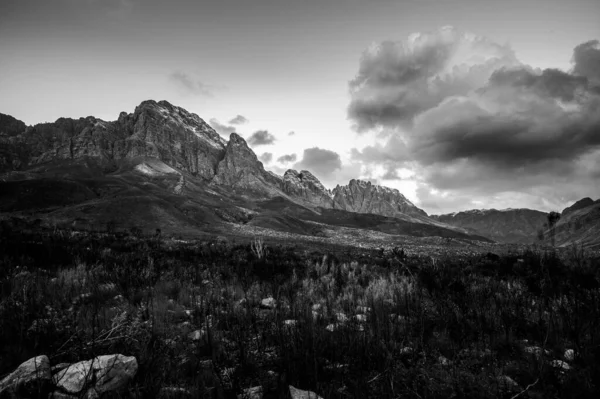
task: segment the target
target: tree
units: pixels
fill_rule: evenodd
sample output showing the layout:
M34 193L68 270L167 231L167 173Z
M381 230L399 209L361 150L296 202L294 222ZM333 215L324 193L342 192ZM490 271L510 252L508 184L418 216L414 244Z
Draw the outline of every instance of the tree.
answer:
M551 239L552 245L554 248L555 244L555 226L556 224L559 220L561 216L558 212L552 211L547 216L549 231Z

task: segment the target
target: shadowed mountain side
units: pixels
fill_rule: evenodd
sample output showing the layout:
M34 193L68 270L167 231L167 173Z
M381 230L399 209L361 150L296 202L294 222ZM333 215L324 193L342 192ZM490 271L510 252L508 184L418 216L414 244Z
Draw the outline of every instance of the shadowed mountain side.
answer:
M318 208L318 212L309 210L283 198L279 197L271 200L258 203L258 206L276 213L290 216L307 221L310 221L327 225L361 229L367 229L395 235L408 235L420 237L433 236L452 238L473 239L490 242L492 241L482 236L476 235L472 235L448 228L424 223L409 217L404 220L394 217L389 217L373 214L349 212L342 210Z
M500 242L509 243L534 243L537 239L537 231L543 228L546 221L546 213L534 210L526 209L513 209L499 210L491 209L489 210L472 210L461 212L442 215L435 215L429 216L433 219L451 225L464 228L474 233L485 236Z
M569 246L573 244L580 245L589 248L600 249L600 200L593 201L585 199L564 210L561 217L556 225L555 230L555 235L556 245L562 247ZM550 232L546 232L547 238Z

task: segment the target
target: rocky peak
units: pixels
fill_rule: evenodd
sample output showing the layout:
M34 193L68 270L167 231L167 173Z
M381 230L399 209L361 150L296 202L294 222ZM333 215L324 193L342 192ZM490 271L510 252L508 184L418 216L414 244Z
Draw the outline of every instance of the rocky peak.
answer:
M305 170L298 172L292 169L288 169L284 174L282 184L282 191L291 196L300 198L304 201L316 206L327 208L333 208L332 194L330 190L326 189L318 179L311 173Z
M373 213L393 217L399 214L410 215L428 216L425 212L417 207L396 189L386 187L372 184L371 182L358 179L351 179L348 185L344 186L338 185L333 191L335 207L341 209L354 212L365 213Z
M0 137L5 136L11 137L22 133L27 129L25 123L9 115L4 114L0 113Z
M279 189L279 180L272 174L266 171L256 155L249 147L244 139L236 133L231 133L230 138L225 151L225 155L218 165L218 167L212 183L218 185L223 185L248 190L252 190L264 193L280 194Z
M594 204L595 203L591 198L587 197L576 202L572 205L566 208L562 211L562 216L564 216L568 214L576 211L580 209L585 208Z

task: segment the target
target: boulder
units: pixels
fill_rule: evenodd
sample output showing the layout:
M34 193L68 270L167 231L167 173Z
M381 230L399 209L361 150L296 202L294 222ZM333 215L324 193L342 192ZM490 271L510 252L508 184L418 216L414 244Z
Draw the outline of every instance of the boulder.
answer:
M498 376L496 380L500 389L501 392L518 392L522 389L519 384L510 377L505 375L500 375L502 376Z
M42 355L30 359L23 363L14 371L0 381L0 398L15 398L38 397L44 397L48 395L52 380L50 364L48 356Z
M260 306L264 309L274 309L276 306L276 302L274 298L272 297L267 297L269 298L264 298L261 302Z
M85 391L85 397L91 398L98 397L104 393L109 392L120 392L135 375L138 369L137 361L135 357L129 357L119 354L101 356L88 360L72 364L66 368L56 373L52 378L54 383L59 390L64 393L80 395Z
M324 399L315 393L311 391L298 389L290 385L289 387L290 395L292 399Z
M564 356L563 356L566 361L571 362L575 360L575 353L573 349L568 349L564 351Z

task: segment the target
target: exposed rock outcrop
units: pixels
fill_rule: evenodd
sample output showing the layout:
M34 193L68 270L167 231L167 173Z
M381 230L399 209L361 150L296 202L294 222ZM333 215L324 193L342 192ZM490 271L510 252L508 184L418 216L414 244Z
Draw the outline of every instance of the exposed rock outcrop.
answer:
M103 394L109 392L118 392L125 388L129 381L135 377L138 369L138 364L135 357L129 357L119 354L99 356L93 359L72 364L65 368L56 372L52 378L57 389L60 392L78 396L82 394L87 398L99 398Z
M24 398L45 397L48 393L50 389L52 380L50 364L48 357L44 355L29 359L23 363L13 372L0 381L0 398Z
M313 205L325 208L333 208L333 195L330 190L326 189L318 179L311 173L305 170L298 172L292 169L288 169L284 174L282 184L282 190L287 194L293 197L301 199Z
M376 214L391 217L395 217L400 214L427 217L426 213L417 207L396 189L371 184L371 182L356 179L352 179L347 186L336 186L333 191L335 208L353 212Z
M218 165L212 184L232 187L247 190L251 190L265 194L278 195L282 194L279 188L280 181L272 174L266 171L254 152L248 146L245 140L236 133L232 133L226 148L224 157Z
M225 154L226 141L217 134L212 128L197 115L163 101L157 102L150 100L141 103L135 110L133 114L121 113L117 121L107 122L90 116L76 120L68 118L60 118L56 122L39 124L27 129L19 134L2 138L7 153L0 156L3 160L0 165L4 170L17 170L50 161L80 159L84 157L92 157L103 163L110 163L137 157L146 157L157 158L172 167L187 171L208 180L214 176L218 164Z

